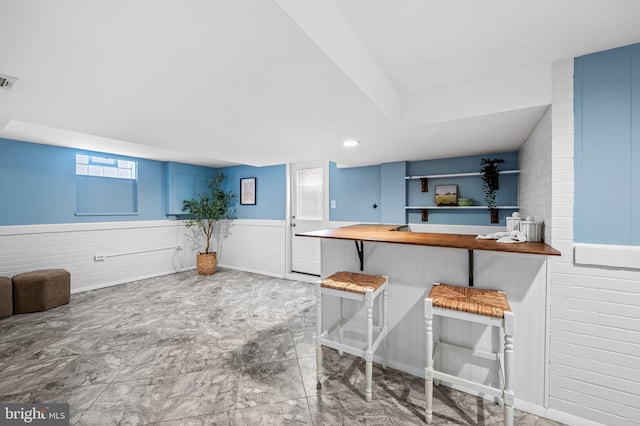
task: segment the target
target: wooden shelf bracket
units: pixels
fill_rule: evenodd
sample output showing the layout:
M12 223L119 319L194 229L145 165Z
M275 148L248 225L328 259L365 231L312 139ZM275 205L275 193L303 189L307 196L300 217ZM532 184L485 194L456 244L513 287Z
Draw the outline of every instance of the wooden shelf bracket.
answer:
M421 178L421 192L429 192L428 187L428 178Z

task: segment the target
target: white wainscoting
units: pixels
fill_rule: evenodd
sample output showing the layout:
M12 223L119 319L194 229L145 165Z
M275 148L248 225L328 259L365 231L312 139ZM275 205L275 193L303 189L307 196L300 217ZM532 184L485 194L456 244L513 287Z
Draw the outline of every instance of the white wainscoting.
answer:
M41 269L62 268L70 270L72 278L72 293L90 290L195 268L196 253L203 248L193 231L185 228L182 221L173 220L7 226L0 227L0 276L11 277L19 273ZM228 236L223 242L220 265L279 277L284 276L285 227L283 221L235 220ZM104 255L106 260L99 262L94 260L94 255ZM218 247L214 240L212 248ZM176 250L180 244L183 250Z
M423 300L433 281L466 286L468 278L468 254L466 250L394 244L364 242L364 272L389 276L390 348L388 365L414 375L424 377L425 355ZM547 262L546 257L493 252L475 251L475 285L479 288L491 288L506 291L516 316L515 353L516 370L515 379L516 406L529 411L544 412L545 383L545 338L547 311ZM353 241L322 240L322 275L326 276L340 270L359 271L359 261ZM479 325L458 323L451 320L442 324L448 340L453 343L467 342L483 350L496 350L501 343L498 335ZM473 366L464 356L447 356L443 366L448 370L467 378L496 384L496 369L487 365ZM324 317L328 322L338 315L337 304L329 300L324 305ZM350 315L357 310L351 306Z
M8 226L0 227L0 275L11 277L19 273L40 269L63 268L71 272L71 289L73 293L119 284L145 278L167 274L195 267L195 258L187 254L191 251L190 243L184 237L185 230L181 221L154 221L118 222ZM94 260L94 255L103 255L107 258L99 263ZM183 244L184 250L175 250L179 244Z
M238 219L233 221L228 238L224 239L220 248L219 266L283 278L285 274L286 262L285 252L286 248L286 229L284 220L254 220Z

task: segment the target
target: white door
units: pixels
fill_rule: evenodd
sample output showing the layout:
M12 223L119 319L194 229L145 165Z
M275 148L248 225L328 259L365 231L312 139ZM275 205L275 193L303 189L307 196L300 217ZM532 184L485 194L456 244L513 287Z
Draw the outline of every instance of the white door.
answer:
M296 237L296 233L328 228L328 163L324 162L316 163L292 164L290 170L291 186L291 248L292 252L291 256L292 272L314 275L320 276L321 271L320 258L320 239L308 237Z

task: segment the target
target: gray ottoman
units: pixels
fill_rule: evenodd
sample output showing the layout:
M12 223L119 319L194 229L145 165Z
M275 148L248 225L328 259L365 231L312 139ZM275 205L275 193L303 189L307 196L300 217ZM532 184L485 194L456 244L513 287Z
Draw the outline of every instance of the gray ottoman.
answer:
M12 283L10 278L0 277L0 318L4 318L12 315L13 313Z
M63 269L50 269L24 273L14 276L12 280L13 284L13 314L44 311L70 302L70 273Z

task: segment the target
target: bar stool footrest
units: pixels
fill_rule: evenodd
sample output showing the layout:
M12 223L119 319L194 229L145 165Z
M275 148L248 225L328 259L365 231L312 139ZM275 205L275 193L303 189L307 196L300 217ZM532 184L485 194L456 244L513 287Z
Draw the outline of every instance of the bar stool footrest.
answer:
M503 390L469 380L434 370L432 374L434 380L440 380L444 382L469 388L497 398L499 399L501 404L503 401L503 396L504 392Z
M435 343L440 349L450 350L471 355L473 357L478 358L485 359L490 361L501 362L501 358L499 354L493 352L489 352L463 346L448 343L439 341L433 343Z
M342 343L326 337L327 332L322 334L322 338L321 345L327 346L337 350L340 350L355 356L363 357L366 350L364 347L361 349L352 345ZM385 338L385 334L381 332L374 341L371 348L372 353L375 353L378 348ZM358 342L363 344L366 348L366 342Z

